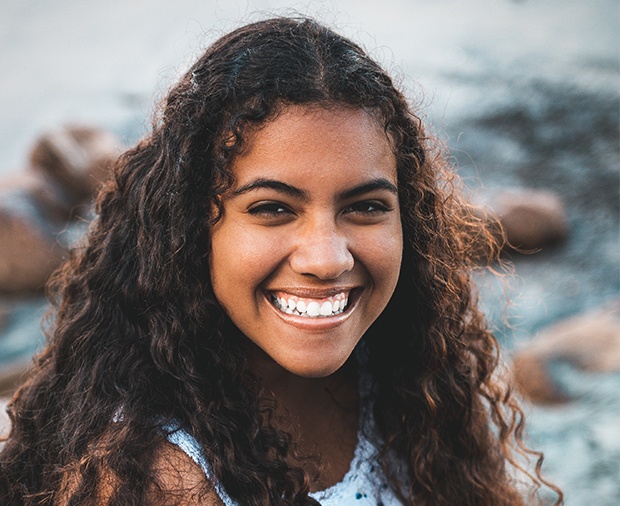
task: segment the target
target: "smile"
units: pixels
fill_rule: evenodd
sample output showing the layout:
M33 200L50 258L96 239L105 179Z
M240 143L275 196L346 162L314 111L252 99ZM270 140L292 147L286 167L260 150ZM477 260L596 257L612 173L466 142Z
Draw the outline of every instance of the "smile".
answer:
M271 300L274 306L279 310L287 314L310 318L327 318L341 314L348 307L348 292L342 292L332 296L325 298L318 299L314 298L304 298L281 292L276 292L271 294Z

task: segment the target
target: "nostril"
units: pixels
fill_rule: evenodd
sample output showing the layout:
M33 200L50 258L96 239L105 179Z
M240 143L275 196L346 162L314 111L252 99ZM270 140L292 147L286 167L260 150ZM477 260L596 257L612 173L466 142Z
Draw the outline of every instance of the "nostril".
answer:
M336 235L324 236L315 235L308 240L301 243L291 256L290 261L293 270L301 274L310 275L323 279L335 279L345 272L350 271L353 267L354 263L354 259L352 254L345 239Z

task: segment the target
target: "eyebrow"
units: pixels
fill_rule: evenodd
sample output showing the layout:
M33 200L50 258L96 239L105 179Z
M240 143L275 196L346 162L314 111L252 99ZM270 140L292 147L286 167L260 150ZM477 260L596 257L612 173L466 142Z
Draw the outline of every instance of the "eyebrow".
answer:
M263 178L259 178L240 187L233 191L232 195L233 197L253 191L261 189L270 189L298 198L305 199L309 198L306 192L295 187L277 180Z
M293 186L277 180L263 178L259 178L240 187L233 191L232 196L233 197L253 191L261 189L271 189L302 200L308 200L309 196L307 192ZM396 186L386 178L377 178L346 190L338 194L338 200L345 200L378 190L386 190L394 194L398 194L398 190Z
M396 195L398 194L398 190L396 186L386 178L377 178L342 192L338 196L339 200L345 200L378 190L386 190Z

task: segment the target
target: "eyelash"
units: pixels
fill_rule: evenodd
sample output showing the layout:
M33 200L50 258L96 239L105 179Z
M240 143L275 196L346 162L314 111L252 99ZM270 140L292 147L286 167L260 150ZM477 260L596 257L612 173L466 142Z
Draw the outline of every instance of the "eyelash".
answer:
M378 214L382 214L393 210L389 206L377 201L360 201L362 202L357 202L345 208L345 213L359 213L365 215L369 215L373 216ZM276 202L268 202L256 205L248 210L248 213L254 216L259 216L278 217L294 213L286 206Z
M279 203L275 202L270 202L266 203L262 203L254 206L249 209L248 213L255 216L265 215L274 217L279 216L286 214L293 213L287 207Z
M373 215L382 214L391 211L391 207L388 206L381 202L377 201L360 201L362 202L357 202L348 207L349 212L358 212L365 215Z

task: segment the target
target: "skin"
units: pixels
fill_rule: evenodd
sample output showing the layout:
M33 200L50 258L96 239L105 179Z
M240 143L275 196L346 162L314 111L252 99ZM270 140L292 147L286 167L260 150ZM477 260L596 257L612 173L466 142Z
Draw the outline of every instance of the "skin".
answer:
M234 185L222 198L223 216L212 230L210 272L215 296L239 330L248 338L249 366L262 381L267 394L276 398L283 418L279 426L291 434L302 454L320 454L322 467L320 477L312 483L311 490L322 489L340 481L348 469L356 445L358 417L355 360L349 360L356 345L389 302L398 280L403 244L397 189L396 161L390 143L380 124L367 111L343 107L332 108L288 106L270 121L249 134L246 148L233 162ZM290 299L307 305L306 315L290 314L278 307ZM329 301L333 312L308 318L313 301L316 309ZM294 464L305 468L307 462L291 458ZM343 300L349 303L342 311Z
M396 163L389 141L378 122L367 111L340 107L336 109L289 107L274 119L250 135L247 149L235 159L233 167L235 183L223 200L224 214L212 232L211 276L215 295L237 327L274 362L289 373L308 378L327 377L344 364L365 332L387 305L396 285L402 256L402 234L397 192ZM302 300L306 303L343 300L339 294L345 294L349 302L346 310L333 316L310 318L285 313L276 307L271 298Z

